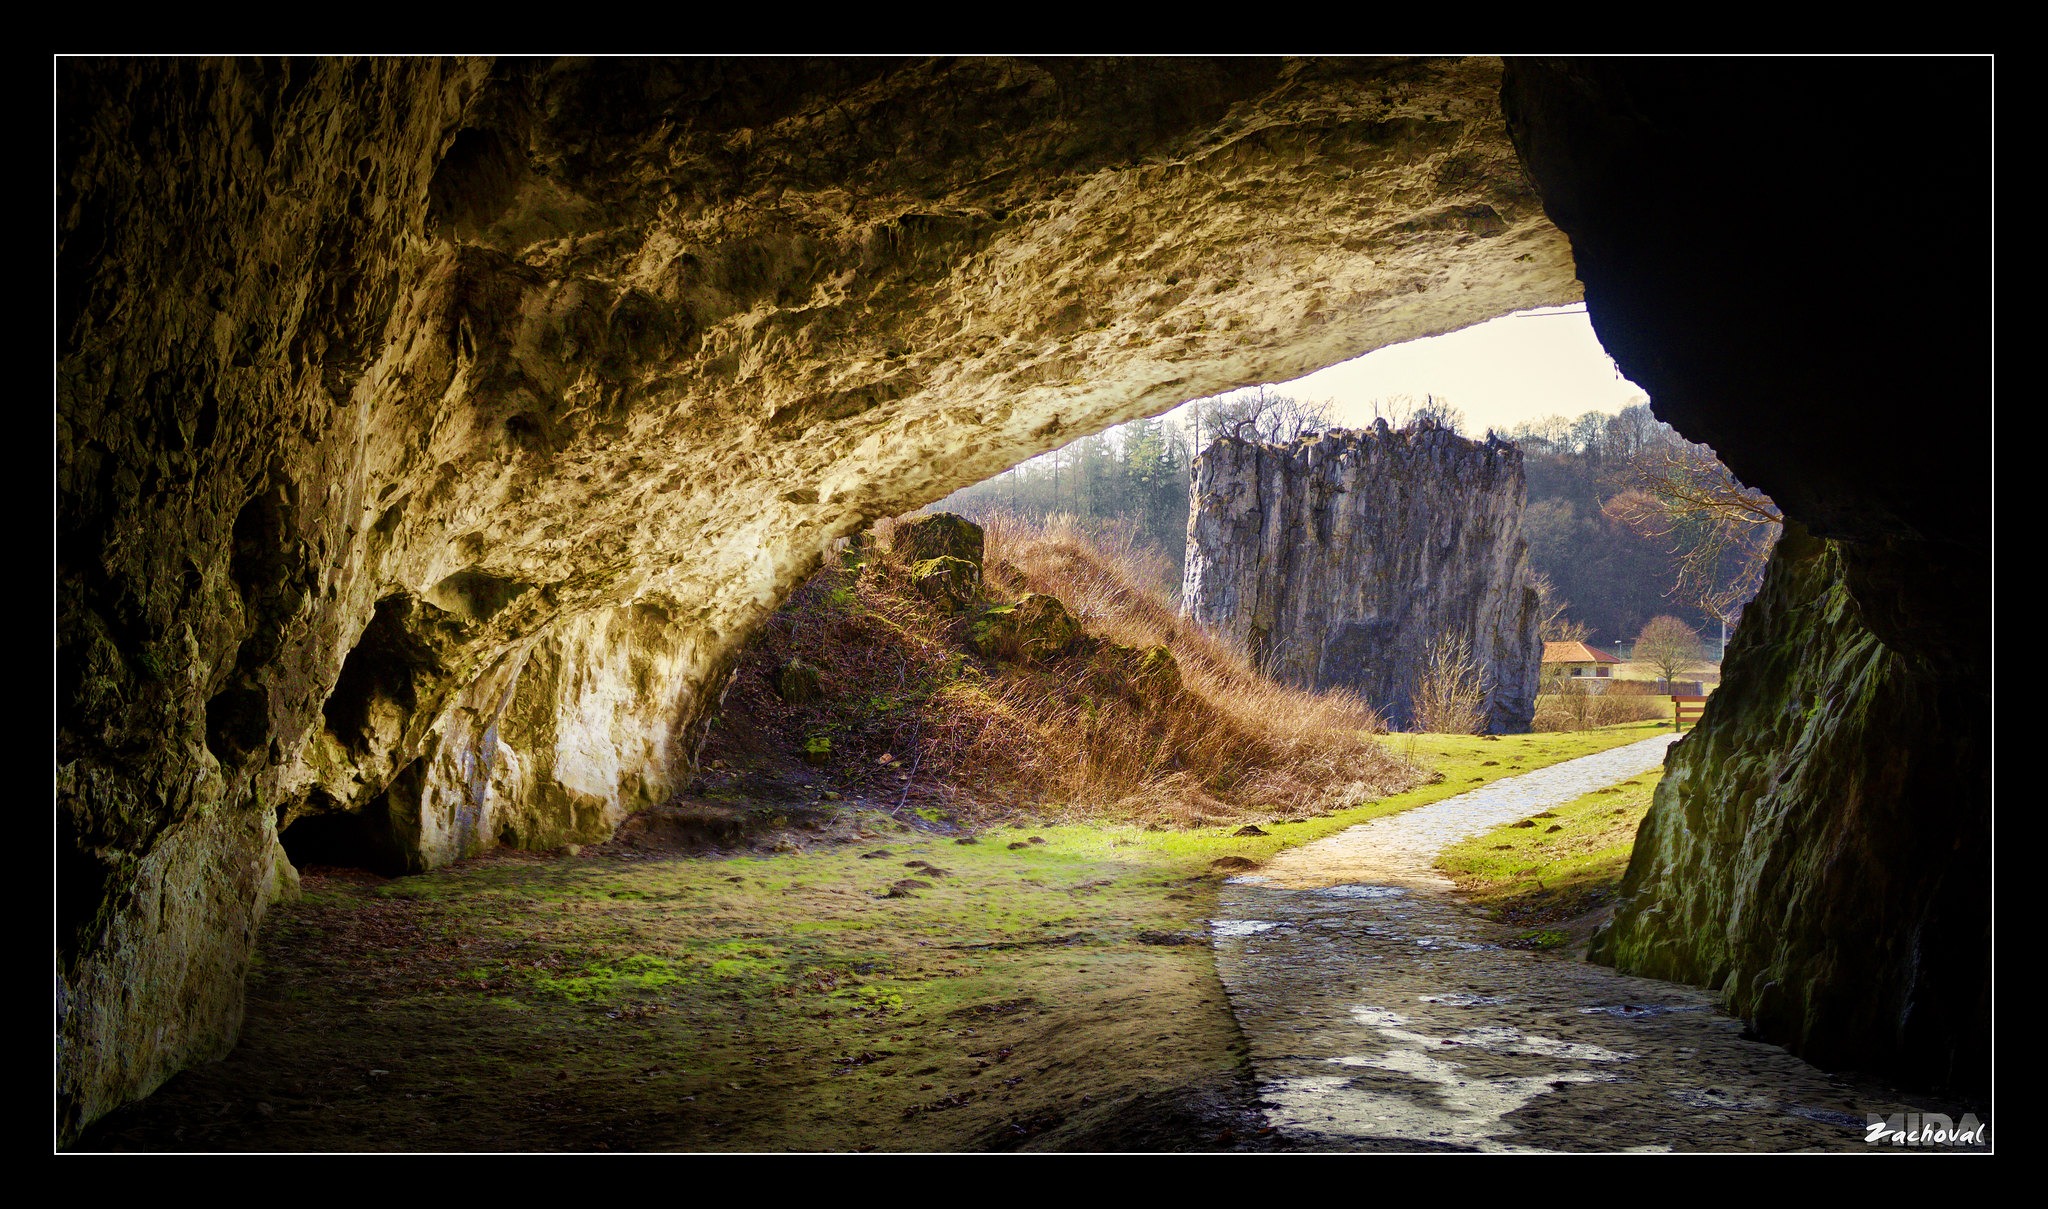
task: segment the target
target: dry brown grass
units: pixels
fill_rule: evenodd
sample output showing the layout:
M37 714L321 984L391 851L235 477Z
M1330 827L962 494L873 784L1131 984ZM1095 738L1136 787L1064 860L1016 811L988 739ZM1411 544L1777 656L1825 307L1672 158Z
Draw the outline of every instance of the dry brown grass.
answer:
M1546 691L1538 694L1531 730L1539 732L1584 730L1620 723L1668 718L1672 709L1668 695L1654 693L1654 687L1643 682L1614 680L1602 684L1599 691L1567 678L1553 678L1545 683Z
M918 801L938 801L953 815L983 818L1015 811L1036 815L1137 817L1175 826L1294 816L1336 809L1404 789L1426 775L1373 741L1385 729L1373 711L1349 693L1318 694L1282 687L1255 674L1241 654L1178 617L1161 585L1163 561L1128 539L1083 534L1068 521L1039 525L999 515L985 518L985 589L992 603L1036 591L1056 596L1081 620L1089 636L1082 649L1039 666L984 662L964 653L967 618L944 616L908 588L907 568L888 548L892 524L880 522L860 572L829 565L794 595L737 672L727 712L800 751L805 734L830 734L832 772L848 783L886 789L907 764ZM775 666L792 655L823 668L826 699L803 706L783 704L767 687ZM1180 671L1180 688L1160 693L1131 674L1138 652L1158 644L1172 651Z

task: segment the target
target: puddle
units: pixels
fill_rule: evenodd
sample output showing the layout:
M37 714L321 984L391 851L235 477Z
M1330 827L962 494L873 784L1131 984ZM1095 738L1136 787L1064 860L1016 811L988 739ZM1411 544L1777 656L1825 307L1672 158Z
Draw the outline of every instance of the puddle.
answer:
M1313 890L1312 893L1322 896L1346 899L1390 899L1404 896L1409 892L1403 888L1390 886L1357 884L1341 884Z
M1218 919L1212 921L1211 927L1214 935L1219 938L1251 936L1280 927L1280 923L1267 921Z
M1774 1113L1780 1108L1775 1100L1738 1094L1718 1088L1697 1088L1682 1087L1669 1089L1668 1095L1692 1107L1707 1110L1736 1111L1758 1113Z
M1425 995L1417 997L1420 1002L1450 1006L1458 1006L1462 1007L1505 1004L1509 1001L1509 997L1501 996L1487 996L1464 993L1451 993L1439 995Z
M1707 1005L1696 1004L1652 1005L1613 1005L1585 1007L1577 1009L1581 1014L1596 1015L1607 1015L1631 1019L1652 1017L1679 1012L1695 1012L1707 1010Z
M1833 1110L1807 1107L1802 1105L1787 1105L1782 1109L1786 1114L1827 1124L1838 1125L1861 1132L1867 1127L1867 1118Z

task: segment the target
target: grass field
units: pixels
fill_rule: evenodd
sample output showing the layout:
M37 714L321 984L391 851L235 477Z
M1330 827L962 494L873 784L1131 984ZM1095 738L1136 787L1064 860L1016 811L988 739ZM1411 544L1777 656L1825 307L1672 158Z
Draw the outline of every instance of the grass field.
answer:
M1526 928L1522 941L1532 948L1561 947L1584 939L1586 917L1610 903L1628 862L1636 834L1663 771L1656 769L1447 848L1436 864L1456 881L1461 893L1501 921Z

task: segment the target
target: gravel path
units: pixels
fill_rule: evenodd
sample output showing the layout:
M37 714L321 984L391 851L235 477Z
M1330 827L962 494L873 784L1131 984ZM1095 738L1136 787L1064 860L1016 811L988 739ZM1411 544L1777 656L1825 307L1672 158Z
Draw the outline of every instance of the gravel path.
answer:
M1280 855L1256 873L1226 883L1213 931L1223 983L1248 1041L1269 1124L1298 1146L1350 1150L1865 1150L1866 1113L1920 1112L1886 1088L1834 1078L1774 1046L1748 1040L1707 991L1623 975L1564 956L1503 948L1513 934L1462 905L1432 864L1442 847L1657 767L1675 736L1666 735L1546 768L1360 826ZM1960 1119L1962 1107L1925 1104Z

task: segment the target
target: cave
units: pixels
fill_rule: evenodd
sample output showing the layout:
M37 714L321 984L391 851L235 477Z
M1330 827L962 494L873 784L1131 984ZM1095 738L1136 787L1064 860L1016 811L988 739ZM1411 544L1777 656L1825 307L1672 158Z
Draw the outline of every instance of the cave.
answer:
M321 868L365 871L384 877L395 877L410 872L401 832L394 830L389 792L379 794L357 810L312 810L278 831L280 846L295 869L305 871Z
M741 643L836 540L1107 425L1525 308L1584 299L1603 343L1666 420L1779 503L1791 524L1715 702L1675 759L1634 853L1624 906L1595 956L1630 971L1717 988L1759 1036L1820 1062L1976 1091L1990 1084L1990 465L1981 421L1928 420L1930 401L1973 411L1990 398L1990 60L1271 59L75 60L57 62L56 505L57 1110L61 1137L234 1044L253 939L298 859L424 870L486 847L599 835L688 776L693 733Z

